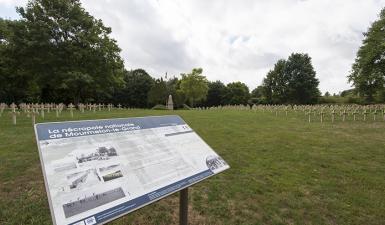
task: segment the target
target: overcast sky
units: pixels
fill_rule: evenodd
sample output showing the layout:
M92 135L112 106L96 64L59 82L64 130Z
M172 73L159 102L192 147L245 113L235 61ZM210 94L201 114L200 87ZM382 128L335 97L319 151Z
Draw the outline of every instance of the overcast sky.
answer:
M106 25L112 27L112 37L118 41L127 69L143 68L155 77L163 76L167 72L169 76L191 71L195 67L201 67L209 80L220 80L225 83L236 81L244 82L252 89L261 84L263 78L278 59L286 58L293 52L309 53L320 81L321 92L329 91L335 93L350 88L346 77L349 73L357 51L363 39L362 33L366 31L371 22L376 20L381 8L385 6L385 0L243 0L237 1L199 0L81 0L83 7L95 17L103 20ZM19 18L14 9L16 5L25 5L27 0L0 0L0 16L7 18Z

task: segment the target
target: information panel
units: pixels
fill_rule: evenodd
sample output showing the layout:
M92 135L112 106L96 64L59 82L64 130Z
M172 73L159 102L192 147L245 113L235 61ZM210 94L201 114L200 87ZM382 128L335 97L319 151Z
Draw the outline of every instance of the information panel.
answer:
M35 130L46 188L54 224L77 225L103 224L173 193L229 168L228 164L217 154L178 116L161 116L66 122L42 123L35 125Z

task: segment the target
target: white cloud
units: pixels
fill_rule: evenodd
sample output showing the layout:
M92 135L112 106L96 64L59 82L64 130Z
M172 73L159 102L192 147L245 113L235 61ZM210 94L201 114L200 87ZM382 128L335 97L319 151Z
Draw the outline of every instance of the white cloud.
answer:
M311 55L320 83L321 91L339 92L350 87L346 78L351 68L357 50L361 44L363 33L376 18L380 11L385 5L385 0L309 0L305 1L287 0L256 1L252 0L239 1L221 0L147 0L81 0L85 8L94 16L103 20L106 25L112 27L112 36L118 41L127 68L144 68L153 76L158 77L166 73L175 75L189 71L194 67L202 67L209 80L221 80L226 83L238 80L244 82L251 88L255 88L278 59L287 57L293 52L303 52ZM12 6L13 0L0 0L0 8Z
M15 6L23 6L25 5L27 1L25 0L0 0L0 16L1 18L10 19L18 18L18 13L17 15Z

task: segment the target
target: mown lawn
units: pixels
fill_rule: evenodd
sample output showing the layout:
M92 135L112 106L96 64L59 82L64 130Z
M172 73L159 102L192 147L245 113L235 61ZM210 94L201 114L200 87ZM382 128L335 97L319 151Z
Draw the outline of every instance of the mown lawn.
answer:
M129 110L114 110L110 112L87 112L83 115L76 111L74 119L66 111L61 115L60 120L91 119L172 114L178 114L215 150L230 164L231 169L195 185L190 190L190 210L189 219L192 224L385 224L385 122L381 120L356 121L325 123L316 122L308 123L306 115L289 113L288 117L269 112L237 111L175 111ZM17 125L13 127L9 112L4 112L0 120L0 224L52 224L31 120L24 115L19 116ZM150 205L138 210L111 223L112 224L178 224L178 193ZM44 121L58 121L52 111Z

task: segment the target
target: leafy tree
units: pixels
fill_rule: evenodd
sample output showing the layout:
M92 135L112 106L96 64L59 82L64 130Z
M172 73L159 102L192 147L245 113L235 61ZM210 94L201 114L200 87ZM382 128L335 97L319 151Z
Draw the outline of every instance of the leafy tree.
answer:
M356 94L356 90L354 89L350 89L342 91L339 95L342 97L346 97L350 95L351 96L357 95Z
M227 84L226 103L231 105L246 104L247 104L250 97L249 89L246 85L246 84L239 82L235 82Z
M309 104L316 103L317 99L320 95L320 92L318 88L319 82L316 77L316 73L311 63L311 58L306 54L296 53L291 54L286 62L284 70L284 75L288 81L287 92L285 93L287 96L287 102L295 104Z
M225 103L225 98L226 92L227 87L220 81L219 80L217 81L208 83L208 91L206 101L206 105L209 106L215 106L224 105Z
M272 103L273 90L272 85L273 87L273 81L270 74L273 73L270 71L266 74L268 75L264 78L261 87L262 85L262 89L263 99L267 100L266 101L266 103Z
M129 71L125 71L124 78L123 77L124 83L123 88L117 91L115 103L120 103L126 106L143 108L147 107L148 94L150 90L154 84L154 80L145 70L141 69L137 69Z
M28 99L31 95L35 100L44 101L72 101L76 103L82 100L91 98L97 101L109 99L115 88L122 84L123 68L123 62L120 57L120 50L115 41L109 37L111 29L103 25L102 21L94 18L82 8L79 0L30 0L25 8L20 7L16 9L22 18L18 21L8 22L10 31L6 44L12 53L9 57L9 63L7 74L18 78L10 84L10 89L19 90L19 78L27 84L25 93L13 93L13 97ZM38 92L38 99L32 96Z
M287 101L287 95L289 79L287 75L285 72L286 60L281 59L274 65L274 69L269 71L266 77L263 82L263 89L265 90L261 90L265 93L266 99L267 101L274 104L283 103Z
M83 96L85 90L92 87L93 81L94 83L93 77L86 73L83 73L79 71L68 71L64 77L63 82L60 87L64 90L71 90L71 92L66 95L70 98L65 100L67 101L71 101L72 99L77 104L80 100L80 96Z
M283 104L287 103L300 104L308 104L315 103L320 94L318 87L319 81L315 76L316 74L311 63L311 58L306 54L294 53L289 56L287 60L280 60L274 65L274 69L269 71L266 77L263 81L262 87L262 92L267 102L275 104Z
M19 21L4 20L0 18L0 101L11 102L16 102L32 100L38 100L38 88L35 77L26 70L24 66L26 63L25 57L31 57L25 53L22 48L23 44L22 39L26 32L23 22Z
M260 86L256 87L256 88L252 90L251 95L251 97L259 99L263 97L263 87L261 86Z
M328 91L323 95L326 97L330 97L331 96L329 92Z
M191 73L187 74L182 74L182 80L181 78L180 88L181 90L185 95L190 104L191 107L194 107L194 103L201 100L205 100L208 92L208 82L205 76L201 74L204 71L200 68L194 68Z
M0 100L1 102L6 101L14 101L14 99L10 99L10 95L11 96L17 95L11 90L10 86L12 79L10 75L13 71L12 71L10 66L9 66L11 62L10 61L11 57L9 57L10 52L11 54L10 48L11 48L9 43L11 34L10 33L9 24L11 21L0 18Z
M264 87L261 85L252 90L250 97L250 104L262 104L266 103L266 100L264 98Z
M165 105L168 97L167 83L161 78L160 79L156 79L154 84L148 93L148 102L150 106L155 106L153 105L160 104Z
M364 33L365 38L364 39L362 45L358 51L355 61L352 67L352 72L348 77L349 81L358 89L360 95L364 97L367 102L373 102L376 94L381 96L383 92L385 92L385 21L385 8L383 8L377 21L373 22L371 26L366 33Z

